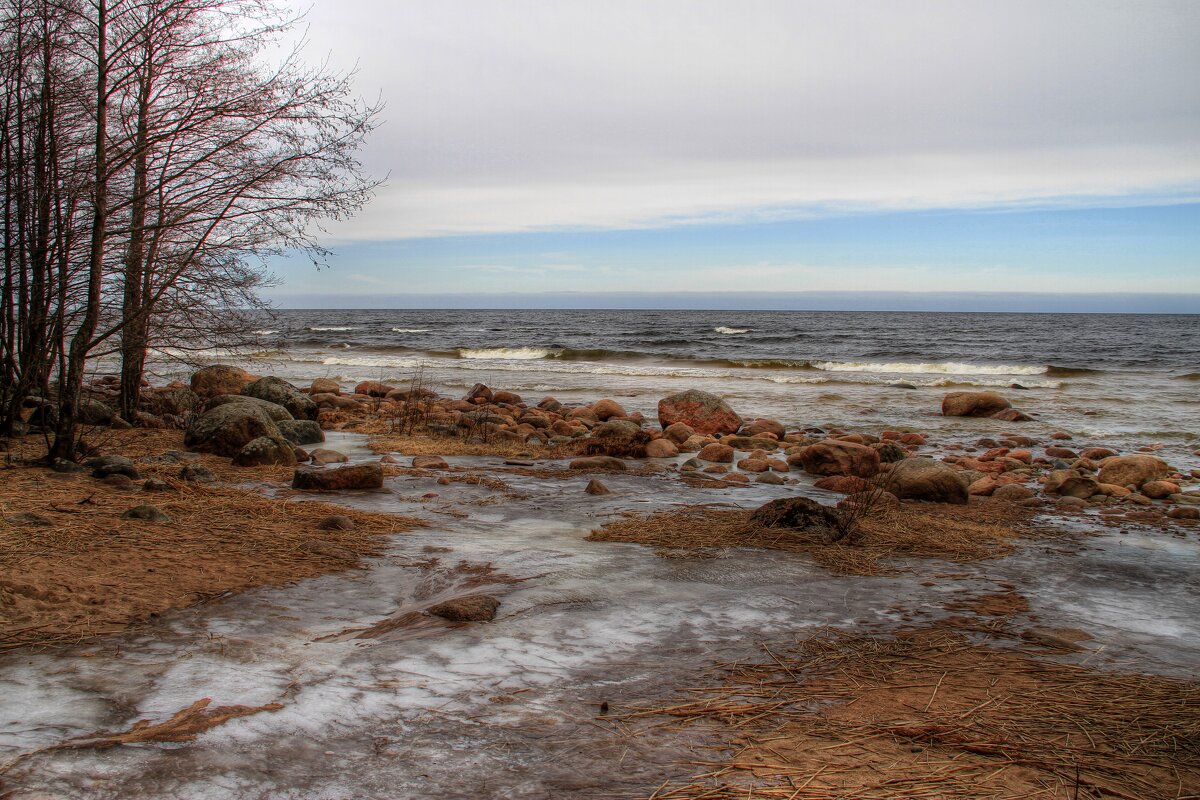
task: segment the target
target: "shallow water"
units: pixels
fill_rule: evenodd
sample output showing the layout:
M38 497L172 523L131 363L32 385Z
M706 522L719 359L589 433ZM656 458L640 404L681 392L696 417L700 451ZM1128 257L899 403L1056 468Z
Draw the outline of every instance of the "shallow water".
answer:
M1084 628L1095 636L1080 657L1090 664L1187 675L1200 663L1200 549L1194 535L1115 531L1024 545L1008 559L966 565L920 562L911 573L869 578L833 576L796 554L734 549L704 560L660 558L638 545L586 542L583 537L608 514L656 509L669 502L734 502L746 506L810 488L760 486L715 491L689 489L673 477L603 476L614 494L597 498L581 493L589 476L554 481L504 475L524 499L500 498L481 486L437 486L433 478L394 477L382 491L347 495L339 501L364 508L422 514L431 525L393 538L387 553L362 569L244 595L175 613L136 635L107 638L66 651L12 655L0 660L0 759L97 730L122 730L139 717L160 720L206 696L218 704L284 703L283 710L233 720L202 735L196 743L43 754L25 762L8 777L14 798L361 798L596 797L646 794L668 777L690 775L702 734L656 731L635 738L598 716L599 703L626 704L663 698L672 687L691 683L713 661L761 656L760 643L791 641L820 625L893 627L906 611L939 616L948 597L1013 581L1031 602L1025 623ZM504 600L495 623L456 626L433 620L388 631L385 622L467 591L492 591ZM360 459L371 458L354 436L339 434L327 443ZM458 562L491 563L497 571L481 584ZM926 576L953 572L966 577L920 586ZM461 465L498 464L486 459L449 459ZM471 514L461 520L439 513L453 507Z

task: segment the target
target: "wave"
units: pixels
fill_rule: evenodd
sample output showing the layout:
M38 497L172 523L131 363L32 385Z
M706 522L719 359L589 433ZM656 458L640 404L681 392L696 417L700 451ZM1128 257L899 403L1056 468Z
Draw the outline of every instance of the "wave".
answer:
M1039 375L1048 373L1048 368L1044 366L1016 365L985 365L956 362L919 363L901 362L846 362L824 361L811 363L811 367L822 371L841 372L873 372L915 374L980 375Z
M357 328L353 326L310 326L305 329L307 330L317 332L343 332L356 330Z
M277 334L281 331L277 330L267 329L260 330L256 330L252 331L252 335L261 336L268 336Z
M736 328L723 326L719 326L712 329L717 333L729 335L733 335L749 333L753 329L743 328Z
M401 333L424 333L429 332L430 329L404 328L394 327L390 329L392 332Z
M561 350L548 348L528 347L518 348L460 348L457 352L458 358L469 359L531 360L555 357Z

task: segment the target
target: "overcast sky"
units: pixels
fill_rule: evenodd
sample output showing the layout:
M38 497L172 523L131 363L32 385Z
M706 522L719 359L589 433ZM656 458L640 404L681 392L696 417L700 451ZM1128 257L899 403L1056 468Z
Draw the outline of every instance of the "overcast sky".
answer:
M279 298L294 305L300 296L391 288L392 292L666 290L681 283L717 292L764 279L785 290L854 288L1055 291L1200 291L1200 237L1195 228L1200 172L1200 2L1019 1L687 1L315 0L309 13L310 56L358 68L361 93L386 101L385 120L363 156L370 172L391 175L373 204L353 220L330 227L334 269L315 274L300 264L279 264ZM1092 249L1104 257L1089 286L1079 287L1080 265ZM1044 231L1067 219L1076 250ZM1103 245L1091 248L1079 225L1105 232ZM920 235L906 235L903 221L917 219ZM978 232L971 244L957 231L965 224ZM614 273L643 282L612 286ZM757 235L764 230L773 241L765 252ZM1130 234L1113 240L1113 224Z

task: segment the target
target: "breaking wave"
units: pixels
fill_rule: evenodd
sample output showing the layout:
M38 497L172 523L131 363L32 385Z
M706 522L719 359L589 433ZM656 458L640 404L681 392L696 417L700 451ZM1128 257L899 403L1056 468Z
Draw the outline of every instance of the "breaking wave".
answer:
M744 328L736 328L723 326L719 326L713 329L716 333L731 335L750 333L752 329Z
M563 351L557 349L530 347L521 347L519 348L460 348L457 352L459 358L470 359L530 360L534 360L555 357Z
M975 375L1039 375L1048 373L1048 368L1044 366L1016 365L985 365L956 362L922 363L896 362L849 362L821 361L810 364L814 368L822 371L839 372L870 372L918 374Z
M397 333L427 333L431 329L409 328L392 327L390 331Z

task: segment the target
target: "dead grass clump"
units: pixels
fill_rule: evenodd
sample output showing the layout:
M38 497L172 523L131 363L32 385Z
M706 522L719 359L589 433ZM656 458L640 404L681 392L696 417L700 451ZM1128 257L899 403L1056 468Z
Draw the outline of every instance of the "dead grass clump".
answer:
M115 488L82 474L62 475L40 468L13 468L0 472L0 651L26 645L74 641L93 635L117 632L173 608L183 607L256 586L281 584L353 566L360 558L382 552L385 534L407 530L417 524L415 520L351 509L316 501L293 502L264 496L258 491L218 485L195 485L171 481L171 490L159 492ZM144 504L154 505L172 520L160 523L120 518L127 509ZM334 513L349 517L355 524L352 530L319 530L317 524ZM146 475L157 469L178 472L179 464L141 464L137 467Z
M882 559L902 557L940 558L955 561L969 561L999 556L1010 551L1026 518L1016 511L1005 516L1004 522L994 510L980 507L906 504L887 514L860 518L854 534L836 542L828 543L828 529L819 526L806 530L767 527L751 523L752 510L709 504L619 520L591 532L589 540L639 543L658 548L681 550L738 547L752 547L806 553L823 566L839 574L874 575L893 571Z
M705 724L737 748L728 760L699 763L704 771L688 782L662 786L651 795L656 800L786 798L879 800L898 797L932 800L950 797L1158 800L1196 796L1200 789L1200 687L1198 683L1137 674L1106 672L1035 659L1019 652L972 643L960 634L938 629L904 630L891 639L826 630L787 654L764 647L769 661L723 666L719 685L687 690L692 698L665 708L635 709L619 717L623 722L665 718L679 724Z

